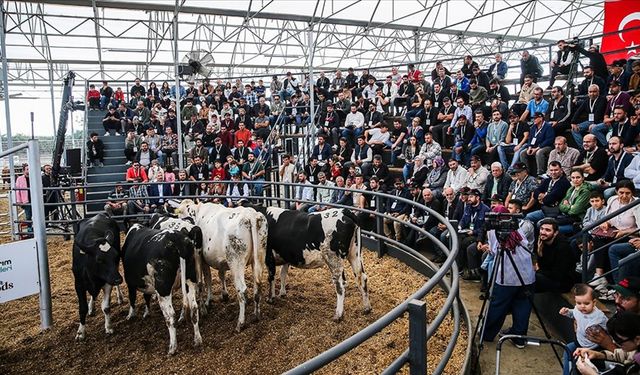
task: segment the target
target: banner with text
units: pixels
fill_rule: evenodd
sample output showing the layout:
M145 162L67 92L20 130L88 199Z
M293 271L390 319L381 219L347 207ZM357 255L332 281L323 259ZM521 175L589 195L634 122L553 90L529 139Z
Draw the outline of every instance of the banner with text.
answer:
M2 303L39 293L38 261L37 257L36 244L35 239L29 239L0 245L0 303Z

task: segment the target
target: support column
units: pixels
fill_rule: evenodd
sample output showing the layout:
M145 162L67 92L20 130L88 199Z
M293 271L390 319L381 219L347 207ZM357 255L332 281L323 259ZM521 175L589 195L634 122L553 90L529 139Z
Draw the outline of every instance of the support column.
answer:
M178 35L178 17L180 4L180 0L176 0L175 7L173 25L174 62L175 86L177 127L178 143L178 166L180 170L184 169L183 154L182 130L181 109L180 100L181 102L179 71Z
M10 97L7 72L8 72L8 65L6 53L6 38L4 20L4 2L0 0L0 52L2 55L2 81L4 89L4 101L7 141L7 148L10 149L13 147L13 143L11 126L10 105ZM17 240L17 222L18 218L17 209L15 205L15 169L13 155L9 159L10 179L9 206L9 217L11 229L11 235L13 240Z
M309 71L309 84L310 106L310 116L311 120L310 124L307 128L307 134L305 137L306 141L305 144L303 166L311 155L315 138L312 133L315 133L314 129L316 125L315 122L315 96L314 91L313 68L314 42L313 27L310 23L308 33L308 48L307 52L308 54L307 59Z
M414 31L413 35L414 37L414 62L416 63L420 61L420 35L418 31Z
M48 254L46 239L46 232L44 208L44 198L42 192L42 183L39 142L33 139L28 141L28 153L30 189L32 212L32 224L37 248L40 291L39 300L41 323L41 329L45 330L51 327L53 323L52 314L51 289L50 284Z

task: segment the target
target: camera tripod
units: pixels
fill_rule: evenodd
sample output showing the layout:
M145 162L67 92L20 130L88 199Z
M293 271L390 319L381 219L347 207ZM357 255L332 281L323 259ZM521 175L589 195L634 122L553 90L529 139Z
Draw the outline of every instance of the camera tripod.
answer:
M82 218L76 207L75 199L67 200L63 190L48 190L45 195L45 203L57 203L56 207L48 206L44 206L47 208L45 217L48 221L49 215L53 220L61 222L51 223L47 223L47 227L58 229L65 233L71 233L75 222ZM72 178L69 174L62 176L62 179L70 182L68 186L73 188ZM61 188L60 177L59 177L57 182L53 183L51 187L56 187ZM67 240L70 239L70 234L65 234L63 239ZM71 190L71 194L73 195L75 191Z
M534 303L534 291L526 285L514 258L512 252L517 251L517 247L521 247L529 253L521 244L517 244L515 250L508 249L505 244L513 231L508 231L496 230L495 234L498 244L489 280L487 295L482 304L478 317L478 321L472 337L472 343L480 332L478 350L481 351L484 347L484 338L487 320L491 302L495 298L494 294L496 283L498 279L498 271L500 271L501 282L504 282L506 261L505 258L507 258L517 278L519 284L518 286L523 289L524 294L531 305L532 310L536 316L547 340L552 338L540 315ZM558 361L562 366L562 360L555 347L552 347ZM518 338L525 336L515 336Z

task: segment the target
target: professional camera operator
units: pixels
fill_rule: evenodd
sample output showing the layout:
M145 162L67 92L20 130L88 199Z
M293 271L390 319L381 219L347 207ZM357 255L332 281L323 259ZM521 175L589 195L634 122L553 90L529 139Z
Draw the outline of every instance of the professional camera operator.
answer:
M489 252L495 256L498 263L495 271L495 279L481 340L492 341L499 332L508 313L512 314L512 327L502 331L503 334L527 335L529 319L533 307L532 300L532 295L534 291L535 273L532 262L532 255L529 249L528 237L523 227L523 221L517 220L517 216L507 216L503 214L493 215L488 215L487 235L488 243L479 245L482 251ZM523 340L513 339L513 344L519 348L524 348L525 344Z

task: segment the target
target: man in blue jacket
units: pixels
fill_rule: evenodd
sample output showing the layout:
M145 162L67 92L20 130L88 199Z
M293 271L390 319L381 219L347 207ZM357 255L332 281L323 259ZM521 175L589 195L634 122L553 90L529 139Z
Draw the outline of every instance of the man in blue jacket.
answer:
M533 119L534 125L531 126L528 138L527 143L523 148L519 155L521 162L529 165L530 160L535 160L536 168L530 168L531 171L536 170L538 175L544 174L546 170L548 154L553 150L555 134L551 125L545 121L543 112L536 112Z

